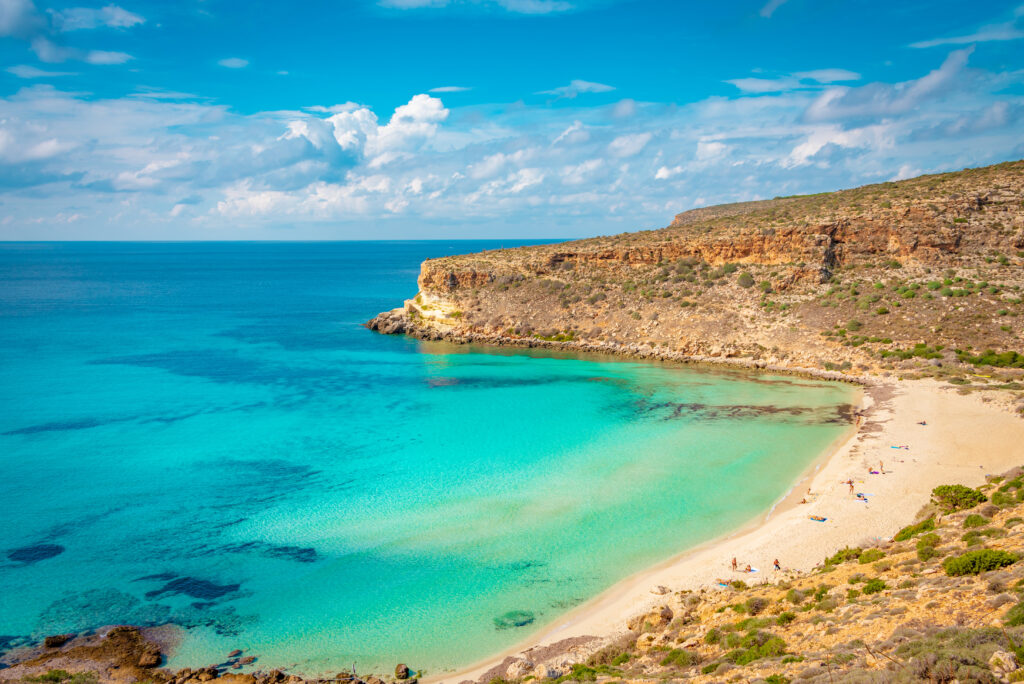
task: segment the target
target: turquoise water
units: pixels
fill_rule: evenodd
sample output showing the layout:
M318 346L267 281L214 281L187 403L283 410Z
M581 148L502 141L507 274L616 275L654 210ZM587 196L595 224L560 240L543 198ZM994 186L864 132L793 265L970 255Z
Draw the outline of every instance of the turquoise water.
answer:
M419 261L427 257L496 247L481 243L0 244L0 437L0 647L31 637L116 623L181 625L186 630L171 665L218 663L232 648L248 648L262 667L295 665L306 673L393 667L399 660L431 671L462 665L508 646L635 571L736 527L770 506L828 444L844 432L853 391L846 386L795 379L516 351L458 347L376 335L359 324L414 293Z

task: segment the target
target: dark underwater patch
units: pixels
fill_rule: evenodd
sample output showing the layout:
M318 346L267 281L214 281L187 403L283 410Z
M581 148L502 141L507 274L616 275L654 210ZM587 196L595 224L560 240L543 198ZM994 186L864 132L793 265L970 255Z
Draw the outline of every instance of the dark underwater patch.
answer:
M53 544L40 544L18 548L7 553L8 560L26 565L36 563L60 555L66 550L64 546Z
M240 584L219 584L206 580L185 576L168 581L159 589L149 591L144 595L148 600L167 596L182 595L197 599L208 601L215 600L236 592L240 589Z
M493 619L496 629L502 630L526 626L535 621L535 614L529 611L517 610L515 611L510 611Z
M314 548L308 547L286 546L269 547L264 553L269 557L295 561L303 563L314 563L320 559L318 552Z
M784 407L769 405L712 405L694 402L655 402L639 401L637 405L637 412L643 414L660 414L663 420L684 419L711 420L749 420L767 417L777 418L803 418L807 424L846 424L852 422L854 409L851 404L823 407L808 407L794 406Z
M49 432L82 430L118 422L119 420L109 420L94 418L86 418L77 420L58 421L28 426L7 431L0 433L5 436L24 435L36 434Z

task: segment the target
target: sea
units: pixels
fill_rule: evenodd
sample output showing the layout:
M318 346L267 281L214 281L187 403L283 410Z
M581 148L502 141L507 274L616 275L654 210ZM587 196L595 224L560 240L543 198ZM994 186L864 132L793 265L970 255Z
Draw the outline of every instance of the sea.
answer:
M391 670L398 661L434 675L473 662L523 640L623 578L764 515L848 427L855 390L841 383L555 352L452 345L373 333L361 324L415 294L419 263L427 258L519 245L510 241L413 241L409 242L0 243L0 651L55 633L80 633L114 624L176 625L169 667L217 664L236 647L258 658L249 669L285 667L302 674Z

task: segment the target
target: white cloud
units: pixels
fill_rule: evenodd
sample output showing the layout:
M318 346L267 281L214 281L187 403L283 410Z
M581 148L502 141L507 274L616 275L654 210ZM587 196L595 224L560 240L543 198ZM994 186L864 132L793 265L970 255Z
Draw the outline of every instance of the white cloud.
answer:
M933 73L902 83L873 83L857 87L808 85L773 97L738 94L685 104L651 103L638 107L627 127L613 118L614 103L552 107L546 104L468 105L452 110L431 94L417 94L389 113L352 102L284 111L241 114L187 94L147 90L110 101L34 83L0 100L0 195L7 224L0 224L0 237L34 236L77 214L77 229L108 236L112 226L131 226L138 237L176 236L175 230L216 230L216 234L247 237L246 230L288 225L304 236L320 225L356 238L368 234L355 228L402 214L407 237L425 226L464 226L465 234L482 226L560 226L558 234L613 231L667 223L674 211L691 206L823 190L885 180L921 170L935 171L1004 160L1017 148L1024 119L1023 73L965 69L965 57L954 55Z
M958 86L970 55L974 51L973 47L951 52L941 66L919 79L895 84L872 83L857 88L843 87L831 88L820 95L804 114L808 121L820 121L869 116L884 116L906 113L926 101L942 95L946 90Z
M432 88L427 92L436 93L449 93L464 92L472 89L468 87L458 86L443 86L439 87Z
M699 141L697 146L696 155L696 160L705 161L720 158L727 152L728 146L721 142L709 141Z
M767 93L780 92L790 90L799 86L798 80L792 78L770 79L751 77L750 78L732 79L726 81L746 93Z
M93 50L82 50L61 45L41 35L32 39L31 44L32 49L41 61L49 63L59 63L71 60L76 60L98 65L105 65L122 64L134 58L130 54L120 52Z
M0 0L0 37L12 37L25 39L29 38L43 28L45 23L42 17L38 14L34 5L30 0Z
M760 16L764 18L770 18L774 13L778 9L789 0L769 0L766 4L762 6L759 12Z
M1024 5L1019 5L1014 12L1014 18L1010 21L983 26L970 33L957 36L939 38L912 43L909 47L918 48L929 48L946 45L964 45L984 42L1017 40L1024 37Z
M653 137L651 133L645 132L643 133L629 134L617 137L608 146L609 152L618 157L630 157L635 155L642 151Z
M64 32L89 29L94 29L99 27L128 28L144 23L144 18L115 5L108 5L100 9L86 8L70 8L63 10L49 10L55 30Z
M495 6L514 13L531 14L546 14L564 12L573 9L573 4L565 0L379 0L378 4L384 7L401 10L435 8L455 7L475 5L482 6Z
M572 124L564 130L552 141L552 145L556 145L560 143L576 144L585 142L589 140L590 136L589 132L585 130L584 124L580 120L575 120Z
M829 69L820 69L795 73L794 76L802 80L811 80L824 84L846 81L853 81L860 80L861 76L859 73L843 69L831 68Z
M6 68L6 71L20 78L25 79L48 78L52 77L73 76L78 74L71 72L47 71L28 65L16 65Z
M583 93L601 93L615 90L615 87L604 84L575 79L568 85L549 90L539 91L537 94L553 95L559 98L567 98L572 99Z
M218 64L223 67L233 69L240 69L250 65L248 60L236 57L232 57L230 58L225 58L218 61Z

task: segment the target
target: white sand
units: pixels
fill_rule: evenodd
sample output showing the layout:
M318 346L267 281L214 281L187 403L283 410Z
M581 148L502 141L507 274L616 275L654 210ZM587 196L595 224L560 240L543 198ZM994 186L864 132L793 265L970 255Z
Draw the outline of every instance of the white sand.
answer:
M777 557L784 569L809 570L840 548L864 544L873 538L887 539L910 522L930 497L931 489L941 484L960 483L975 486L983 483L985 475L1000 473L1024 463L1024 420L993 404L986 404L979 395L960 396L954 387L929 381L914 381L869 388L864 395L864 408L870 412L864 425L833 453L810 478L796 485L792 496L771 515L728 537L718 539L622 581L516 647L455 673L440 673L427 678L427 682L474 680L509 656L575 636L610 636L624 631L627 619L664 601L650 591L660 584L674 590L717 586L716 578L741 579L750 584L781 579L772 564ZM748 564L761 570L757 573L731 572L730 560L736 556L741 569ZM856 491L868 494L869 503L858 501L844 482L852 477ZM798 503L810 486L814 498L808 505ZM869 475L868 464L875 470L884 461L885 475ZM824 523L809 520L811 514L828 518ZM909 449L892 449L892 445L907 445Z

